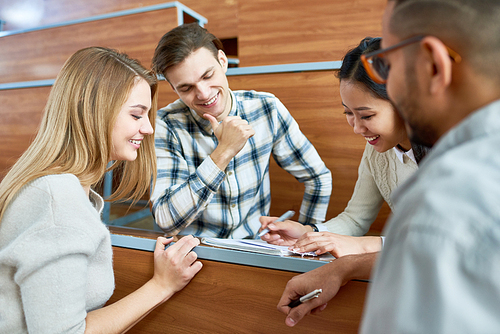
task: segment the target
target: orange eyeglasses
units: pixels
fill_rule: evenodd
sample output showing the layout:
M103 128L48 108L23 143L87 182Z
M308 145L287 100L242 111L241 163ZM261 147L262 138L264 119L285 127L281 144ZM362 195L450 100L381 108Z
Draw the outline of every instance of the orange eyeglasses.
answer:
M380 84L386 84L390 68L390 65L384 57L384 54L412 44L421 41L426 35L419 35L407 39L400 42L390 47L383 49L378 50L365 54L361 55L361 60L365 69L372 80ZM448 52L451 58L457 63L461 63L461 57L458 53L447 47Z

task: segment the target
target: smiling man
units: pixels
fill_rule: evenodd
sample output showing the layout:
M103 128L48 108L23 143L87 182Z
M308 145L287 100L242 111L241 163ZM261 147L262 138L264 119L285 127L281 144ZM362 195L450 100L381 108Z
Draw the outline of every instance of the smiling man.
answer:
M385 230L386 237L385 246L377 263L365 308L361 333L497 333L500 328L500 165L500 45L498 37L500 30L500 2L496 0L398 0L389 2L384 16L382 50L366 56L374 78L387 82L388 94L407 124L408 132L412 139L433 147L417 171L394 195L395 210Z
M500 41L500 0L389 0L384 16L382 49L362 56L365 68L373 80L386 85L389 96L406 124L411 140L433 147L419 165L419 169L392 195L395 209L383 232L386 237L383 249L378 259L376 253L360 254L341 257L319 268L293 278L289 281L277 308L287 314L286 324L294 327L306 314L322 311L346 281L355 278L367 278L377 259L364 309L360 333L498 333L500 326L500 198ZM321 296L292 309L287 306L290 301L318 288L324 289Z
M308 139L302 134L296 122L282 103L273 94L253 91L230 91L226 75L228 60L222 49L222 43L205 29L194 23L176 27L161 38L153 58L153 69L164 76L179 97L177 101L158 111L155 136L156 150L158 162L158 177L151 197L156 223L170 235L179 233L227 238L238 238L253 237L260 228L259 217L269 215L271 202L269 172L269 162L271 155L280 166L305 185L305 192L300 210L299 221L304 224L314 224L324 221L332 188L331 174Z

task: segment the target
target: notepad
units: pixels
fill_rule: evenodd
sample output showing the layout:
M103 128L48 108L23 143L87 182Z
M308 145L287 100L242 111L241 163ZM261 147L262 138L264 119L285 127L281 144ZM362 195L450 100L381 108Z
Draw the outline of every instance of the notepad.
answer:
M258 239L254 240L250 239L234 239L212 238L202 238L201 242L208 245L237 250L272 255L276 255L280 256L297 254L304 256L316 256L315 252L300 253L291 251L287 248L290 246L282 246L270 244L265 241Z

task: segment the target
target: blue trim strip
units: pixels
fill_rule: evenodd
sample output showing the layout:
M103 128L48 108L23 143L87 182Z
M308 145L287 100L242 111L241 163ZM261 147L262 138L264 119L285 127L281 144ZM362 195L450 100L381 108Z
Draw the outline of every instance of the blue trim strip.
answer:
M335 70L341 69L340 68L342 61L328 61L324 62L299 63L287 64L273 65L259 66L255 66L236 68L228 68L226 75L228 76L235 75L263 74L270 73L297 72L312 71Z
M113 171L111 170L107 172L106 172L104 180L103 193L103 197L106 199L111 195L112 191L112 179ZM111 203L106 201L103 208L102 214L102 218L105 224L109 224L110 222L110 209ZM109 163L108 166L109 168Z
M233 250L209 247L201 246L194 247L194 250L200 259L224 262L243 265L247 265L265 268L297 272L306 272L317 268L327 263L326 261L312 260L303 258L275 256L255 253ZM111 241L113 246L153 252L154 251L156 240L152 239L121 235L111 234Z
M59 23L56 23L43 26L20 30L10 31L0 31L0 38L3 37L18 34L35 31L71 25L106 19L129 15L164 9L176 7L181 10L179 17L181 21L183 18L182 12L185 12L199 21L202 26L207 23L207 19L179 2L178 1L172 2L160 4L138 8L120 11L104 14L88 17L81 19L72 20Z
M228 68L226 75L229 76L260 74L267 74L291 72L317 71L334 70L339 70L343 61L328 61L326 62L321 62L301 63L277 65L257 66L234 68ZM0 90L16 89L23 88L29 88L45 86L51 86L55 80L45 80L9 83L0 84ZM159 80L164 80L163 75L158 75Z
M198 20L200 26L203 27L208 21L207 19L196 12L177 1L175 3L178 9L187 14ZM179 18L182 19L182 23L179 23L179 25L183 24L183 17L182 13L179 13Z
M46 80L30 81L20 82L16 82L6 83L0 84L0 90L18 89L23 88L32 88L50 86L54 85L55 79L48 79Z

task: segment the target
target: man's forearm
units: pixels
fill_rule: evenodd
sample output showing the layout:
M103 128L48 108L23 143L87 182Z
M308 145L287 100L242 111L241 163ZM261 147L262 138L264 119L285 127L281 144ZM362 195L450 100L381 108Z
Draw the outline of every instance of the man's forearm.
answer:
M342 279L342 285L353 279L369 279L373 268L377 258L379 252L370 253L349 255L344 256L337 259L332 262L336 262L336 270L340 271Z

